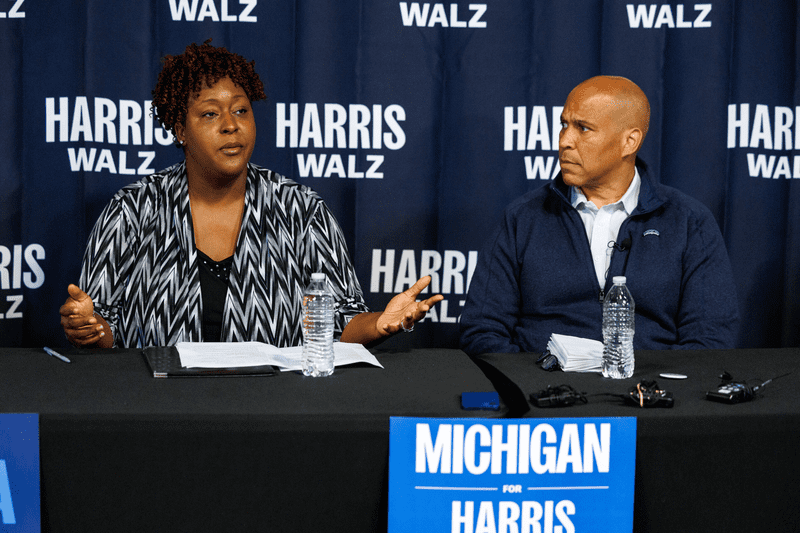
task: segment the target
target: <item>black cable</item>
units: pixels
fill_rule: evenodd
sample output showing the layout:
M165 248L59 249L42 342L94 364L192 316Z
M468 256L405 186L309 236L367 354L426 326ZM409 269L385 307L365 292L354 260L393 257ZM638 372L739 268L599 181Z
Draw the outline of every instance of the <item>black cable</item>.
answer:
M635 386L630 388L626 397L629 402L640 407L660 407L671 408L674 404L673 394L668 391L660 389L656 381L642 381Z
M706 392L706 400L716 401L726 403L738 403L750 401L756 398L757 394L761 392L765 386L775 380L793 373L793 371L771 378L758 385L751 386L745 381L737 381L725 370L720 376L722 381L716 390Z
M569 385L552 386L548 385L547 388L536 393L531 393L529 397L532 404L538 407L562 407L574 405L576 402L589 403L585 393L581 393Z

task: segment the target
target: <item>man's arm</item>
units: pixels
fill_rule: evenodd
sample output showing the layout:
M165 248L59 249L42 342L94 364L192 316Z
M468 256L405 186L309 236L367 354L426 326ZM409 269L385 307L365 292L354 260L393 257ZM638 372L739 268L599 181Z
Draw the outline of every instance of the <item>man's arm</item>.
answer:
M520 303L519 284L519 273L517 265L515 240L511 223L507 219L502 227L495 233L481 252L470 285L467 300L460 318L460 341L461 349L471 356L486 353L520 352L520 347L513 342L514 328L518 321Z
M738 304L731 266L721 233L710 211L699 214L689 225L688 245L683 260L684 265L681 289L681 302L676 322L678 333L678 343L675 348L701 349L721 349L732 348L736 346L739 329L739 317Z

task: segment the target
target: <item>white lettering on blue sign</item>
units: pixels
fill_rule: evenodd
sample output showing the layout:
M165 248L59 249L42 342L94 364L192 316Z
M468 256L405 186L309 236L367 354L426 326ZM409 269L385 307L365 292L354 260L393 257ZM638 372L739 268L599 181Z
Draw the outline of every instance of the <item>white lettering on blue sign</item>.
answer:
M372 179L382 179L384 175L380 168L384 161L384 156L379 154L362 156L366 163L361 163L354 154L347 155L347 163L346 170L341 154L320 154L302 154L298 153L297 156L299 176L305 178L309 177L320 178L329 178L333 177L357 179L361 178Z
M40 464L38 430L38 413L0 413L0 487L0 531L41 531L40 498Z
M454 533L561 533L596 530L600 522L605 533L620 533L632 531L635 463L636 418L524 419L488 420L391 417L389 493L389 533L410 533L420 531L450 531Z
M552 501L548 500L542 503L535 501L501 501L497 502L487 501L479 502L478 513L475 517L475 501L453 501L451 511L451 533L505 533L518 532L575 533L575 527L569 516L576 514L576 506L571 500Z
M207 19L213 22L257 22L257 16L250 15L257 5L258 0L239 0L238 4L245 6L238 15L232 14L228 0L220 0L220 9L218 10L215 0L202 0L198 13L198 0L169 0L172 21L196 21L201 22Z
M6 18L6 17L11 19L18 18L25 18L25 12L20 10L25 0L15 0L15 2L12 6L7 13L3 11L0 11L0 19Z
M601 422L599 432L596 424L584 424L581 436L578 424L564 424L560 435L546 422L532 427L528 424L514 425L493 425L490 431L485 425L475 424L466 429L463 424L439 424L435 438L428 423L419 423L416 427L416 450L415 473L463 474L465 471L476 476L488 471L492 474L526 474L532 471L537 474L556 474L565 473L569 470L573 473L592 473L596 467L598 472L608 473L610 463L610 424Z
M446 250L442 253L436 250L402 250L398 261L395 249L385 249L373 249L370 283L370 292L374 293L395 294L403 291L415 283L420 277L431 276L431 283L421 293L466 295L477 262L478 251L470 251L466 253L456 250ZM430 309L423 320L435 323L457 323L460 315L460 309L465 303L464 297L450 302L447 298Z
M766 150L787 151L800 147L800 126L797 119L800 115L800 105L794 108L783 106L772 107L762 104L752 106L748 103L728 105L728 118L727 149L746 148ZM800 179L800 156L746 153L749 177L759 177L775 179Z
M482 19L487 10L487 4L469 4L468 8L472 13L468 21L459 17L459 5L454 3L449 4L449 11L444 3L425 3L421 4L417 2L399 2L403 26L430 27L439 26L445 28L487 28L487 22Z
M373 249L370 285L370 292L375 293L395 294L403 291L415 283L420 277L431 276L431 283L422 293L458 294L463 295L467 294L478 257L478 252L473 250L466 253L456 250L446 250L442 253L436 250L416 250L406 249L401 251L399 261L395 260L397 256L395 249L383 249Z
M563 110L563 106L551 106L549 118L546 107L538 105L530 108L530 119L528 119L528 109L524 106L505 106L504 111L504 150L530 151L538 149L545 151L557 151L561 120L560 116Z
M157 126L150 111L151 101L147 100L142 103L123 99L116 101L99 97L91 99L85 96L76 96L72 108L68 97L46 98L45 141L49 143L101 143L140 146L149 146L155 143L163 146L172 145L172 135ZM107 149L88 148L82 146L68 148L68 159L71 172L105 172L123 175L149 175L157 171L151 165L157 155L155 151L136 151L133 155L124 150L114 151Z
M533 180L537 179L550 180L555 179L561 169L558 160L555 156L525 156L524 160L525 164L526 176L528 180Z
M45 127L45 139L46 143L61 142L92 142L127 145L153 145L154 141L163 146L172 145L172 136L157 125L150 110L152 103L149 99L141 103L123 99L116 101L107 98L97 97L90 100L87 96L77 96L71 109L69 97L45 97L46 116Z
M106 171L112 174L135 175L149 175L154 173L156 169L150 166L156 155L155 151L137 151L138 162L129 167L126 151L122 150L118 151L118 159L115 159L114 153L108 149L102 149L97 157L98 152L96 148L91 148L87 151L85 147L74 148L70 147L68 151L71 172L99 172Z
M633 28L657 29L662 27L673 28L708 28L712 26L712 21L706 20L712 9L712 4L696 4L692 7L697 14L694 20L687 20L686 10L683 4L674 5L675 12L673 17L673 6L666 4L659 6L655 4L645 5L626 4L629 26Z
M24 287L28 289L38 289L44 284L45 274L39 262L45 259L46 254L43 246L39 244L32 244L24 247L20 243L9 247L0 245L0 290L20 289ZM5 295L5 303L0 306L0 320L24 318L20 309L24 299L22 294Z
M547 106L535 105L529 109L525 106L505 106L504 111L504 151L558 151L559 145L559 133L561 129L561 120L560 116L563 110L563 106L553 106L549 108L549 116ZM552 155L524 156L525 173L528 180L540 179L545 180L553 180L561 170L557 157Z
M371 149L383 149L398 150L405 145L406 135L400 123L406 120L406 112L402 106L394 104L383 107L380 103L370 107L360 104L351 104L346 107L340 104L332 103L322 104L322 114L317 103L305 103L302 108L302 123L300 119L300 105L296 103L276 103L276 148L304 148ZM384 126L390 130L384 132Z
M16 524L16 520L13 505L7 469L5 460L0 459L0 514L2 514L2 520L4 524Z
M792 165L789 156L782 156L778 157L772 155L747 153L748 170L750 177L759 177L776 179L781 178L787 178L800 179L800 156L794 156Z
M44 272L40 266L39 261L45 259L45 248L39 244L31 244L24 247L20 243L9 248L0 244L0 290L19 289L24 286L29 289L36 289L42 286L44 282ZM23 266L23 259L27 267Z
M767 150L791 150L795 147L800 146L800 127L797 123L796 117L800 117L800 105L794 108L783 106L773 106L774 122L771 118L770 106L759 104L753 105L753 112L751 117L751 107L749 103L728 104L728 125L727 148L759 148Z

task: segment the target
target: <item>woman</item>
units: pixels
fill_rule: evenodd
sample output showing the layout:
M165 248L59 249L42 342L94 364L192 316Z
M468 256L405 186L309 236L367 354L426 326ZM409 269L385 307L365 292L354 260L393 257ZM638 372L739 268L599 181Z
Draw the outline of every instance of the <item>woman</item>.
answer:
M372 345L401 330L409 331L442 296L438 295L417 303L415 299L431 280L426 277L391 300L382 314L368 311L338 224L320 197L308 188L249 162L257 136L251 102L266 98L253 62L207 43L199 46L192 44L180 56L167 56L153 94L153 108L162 126L173 134L185 157L185 161L121 189L103 211L91 234L83 261L80 286L69 285L69 296L60 310L61 323L71 344L81 347L121 347L171 345L183 341L262 341L282 347L301 344L301 302L312 272L325 272L335 299L335 335L342 341Z

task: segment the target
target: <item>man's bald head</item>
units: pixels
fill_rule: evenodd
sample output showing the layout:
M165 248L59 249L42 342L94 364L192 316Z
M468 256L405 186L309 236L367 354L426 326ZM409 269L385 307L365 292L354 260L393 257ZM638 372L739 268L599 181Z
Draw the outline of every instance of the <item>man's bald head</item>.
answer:
M580 83L570 94L568 99L575 97L585 99L598 95L605 96L612 113L615 122L623 129L636 128L642 130L642 141L646 135L649 127L650 113L649 101L643 91L633 82L626 78L618 76L597 76Z
M618 200L627 189L635 174L635 162L649 125L649 104L645 95L636 84L622 77L598 76L585 81L572 90L568 96L561 114L562 127L559 138L559 161L564 182L568 185L579 188L598 207Z

